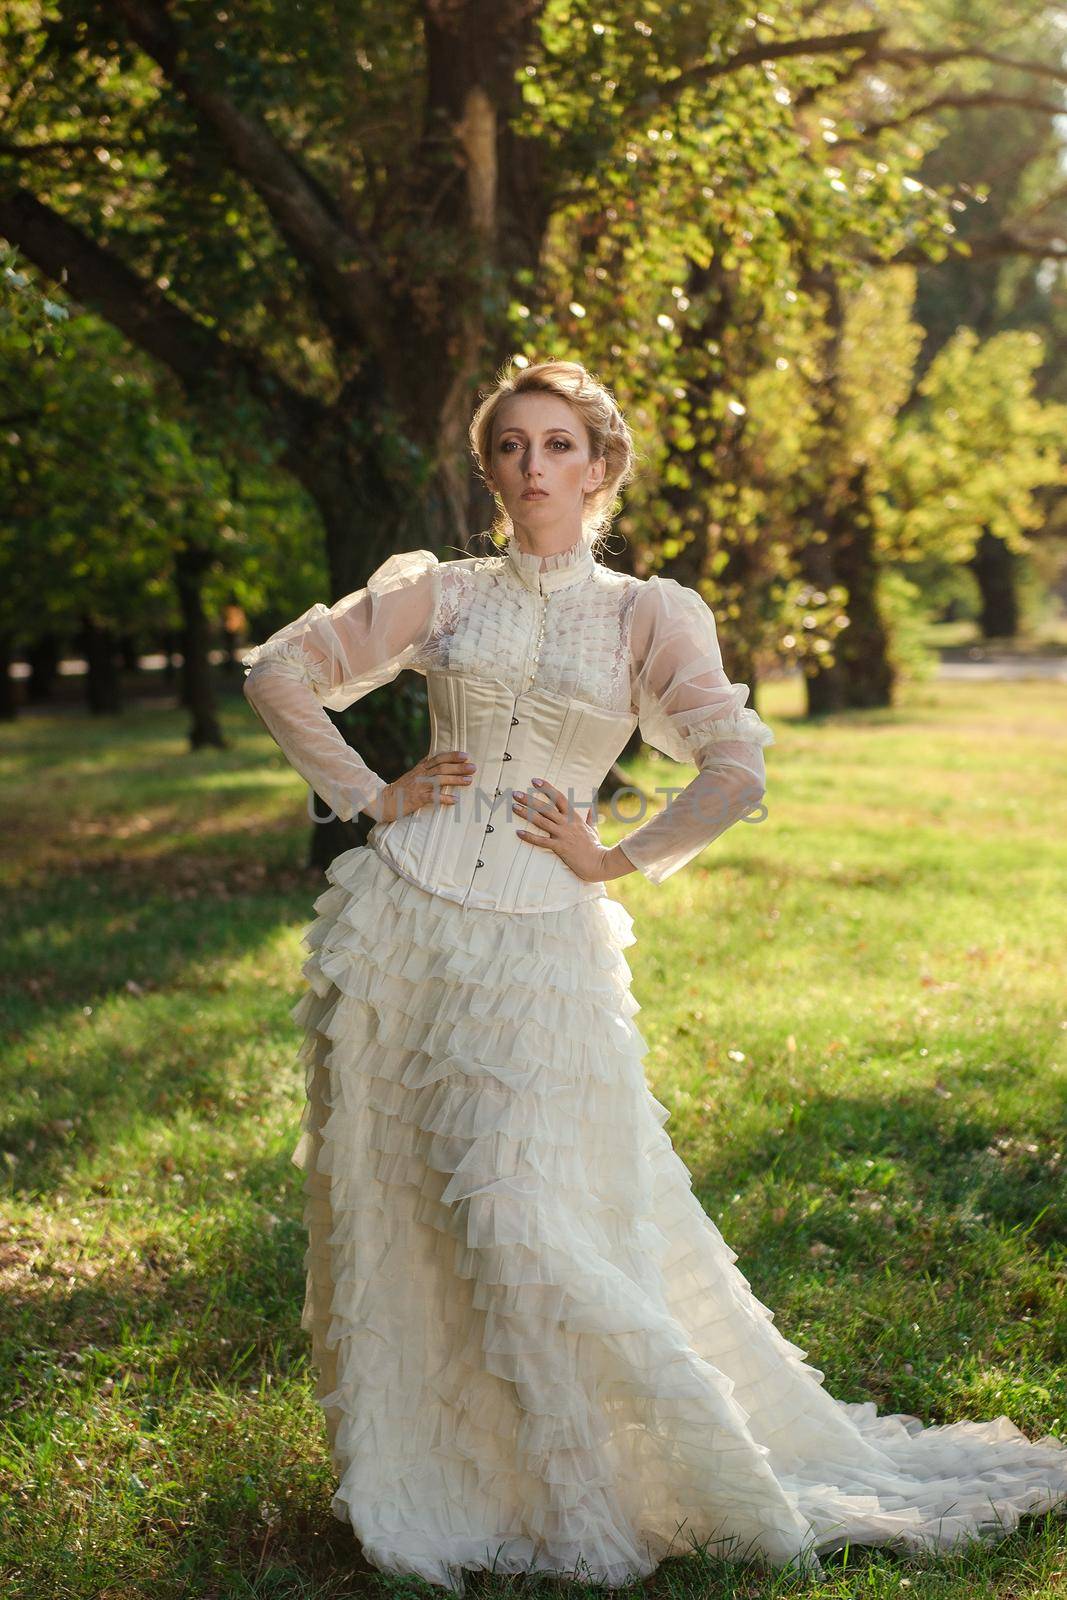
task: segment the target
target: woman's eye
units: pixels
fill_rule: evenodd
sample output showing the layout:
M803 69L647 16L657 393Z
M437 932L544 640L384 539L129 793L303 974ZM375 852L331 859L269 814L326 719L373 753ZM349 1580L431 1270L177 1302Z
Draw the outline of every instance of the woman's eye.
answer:
M501 446L502 453L511 453L509 446L517 445L517 441L511 440L507 440ZM552 444L561 445L565 451L571 448L569 440L561 439L552 440Z

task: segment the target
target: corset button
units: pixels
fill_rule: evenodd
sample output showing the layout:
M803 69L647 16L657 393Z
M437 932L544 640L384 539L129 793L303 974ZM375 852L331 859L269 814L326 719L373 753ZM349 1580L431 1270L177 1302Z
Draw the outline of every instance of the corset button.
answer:
M514 716L511 720L511 726L515 726L518 725L519 719Z
M494 825L488 824L486 831L487 833L491 833L495 831Z
M478 859L476 866L480 868L484 866L484 860Z
M503 761L510 761L512 758L510 752L505 752L503 756Z

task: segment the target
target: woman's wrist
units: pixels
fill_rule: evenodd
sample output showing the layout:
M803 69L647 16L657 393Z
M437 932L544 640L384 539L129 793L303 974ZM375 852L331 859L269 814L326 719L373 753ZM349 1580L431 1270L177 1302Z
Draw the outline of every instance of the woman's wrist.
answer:
M622 850L620 845L609 848L603 848L600 867L601 875L601 881L608 881L638 870Z
M389 782L368 768L367 779L364 787L369 791L358 800L358 809L376 822L383 820L381 815L382 797L390 786Z

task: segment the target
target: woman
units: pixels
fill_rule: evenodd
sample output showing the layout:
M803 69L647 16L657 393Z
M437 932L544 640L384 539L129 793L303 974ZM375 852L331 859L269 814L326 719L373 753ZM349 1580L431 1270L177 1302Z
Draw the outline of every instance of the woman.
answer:
M421 549L386 560L363 589L328 609L319 604L252 652L245 693L289 760L342 819L363 810L376 819L367 844L335 859L307 939L309 988L293 1015L306 1026L307 1104L294 1160L306 1173L307 1295L304 1310L337 1475L333 1512L351 1523L371 1563L462 1592L464 1570L551 1571L617 1586L696 1544L717 1555L821 1572L819 1555L850 1542L931 1550L999 1532L1067 1497L1067 1450L1052 1436L1033 1444L1007 1419L939 1427L834 1400L752 1293L663 1130L668 1112L647 1090L624 949L633 942L631 919L604 884L637 869L657 885L760 803L770 731L724 674L712 613L696 593L657 576L641 581L606 569L592 551L634 458L629 431L610 395L577 364L550 361L502 379L476 412L470 441L509 538L504 554L442 563ZM431 722L430 753L392 784L371 771L326 718L408 666L426 675ZM594 829L596 789L637 726L648 743L699 771L672 802L607 850Z

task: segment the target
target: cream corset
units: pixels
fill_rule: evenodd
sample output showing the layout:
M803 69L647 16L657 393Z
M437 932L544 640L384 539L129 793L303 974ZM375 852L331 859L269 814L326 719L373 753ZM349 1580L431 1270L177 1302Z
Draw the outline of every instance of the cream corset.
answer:
M602 710L547 691L531 690L516 696L500 680L433 671L426 673L431 727L430 753L464 749L477 766L471 786L454 790L456 805L426 807L372 829L368 841L398 872L446 897L474 907L510 910L553 910L604 893L604 885L580 880L559 857L520 838L517 831L530 825L512 810L511 790L527 791L535 777L547 779L585 813L596 801L599 787L638 723L635 715Z

